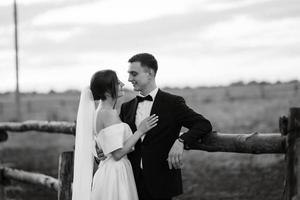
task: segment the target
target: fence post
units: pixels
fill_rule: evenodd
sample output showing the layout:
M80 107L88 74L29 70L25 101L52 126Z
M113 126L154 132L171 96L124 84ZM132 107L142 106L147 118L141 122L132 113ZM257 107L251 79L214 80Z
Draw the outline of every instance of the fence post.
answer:
M4 173L4 169L2 165L1 160L0 161L0 200L4 200L5 198L5 186L8 182L9 181L5 180L3 173ZM6 141L8 139L8 135L6 131L0 130L0 143Z
M0 165L0 199L3 200L5 199L5 186L3 173L3 169Z
M61 153L59 160L59 170L58 177L59 183L58 196L58 200L71 200L72 196L72 187L71 187L73 179L73 164L74 152L70 151L69 152L65 152Z
M290 115L288 121L288 130L287 141L286 162L286 182L284 199L287 200L300 200L300 108L290 108Z
M6 131L0 130L0 142L3 142L7 140L8 139L8 135Z

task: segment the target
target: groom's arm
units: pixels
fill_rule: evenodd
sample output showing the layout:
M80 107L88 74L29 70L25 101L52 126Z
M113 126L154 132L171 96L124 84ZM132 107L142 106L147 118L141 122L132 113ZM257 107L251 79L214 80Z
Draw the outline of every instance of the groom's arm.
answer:
M174 109L177 123L182 126L188 128L189 130L181 135L179 138L180 141L184 143L184 148L186 149L190 149L190 145L191 146L197 142L203 137L208 134L210 134L212 130L212 126L209 120L208 120L203 116L201 114L197 113L186 105L185 100L181 97L177 97L176 104L175 102Z
M169 152L168 161L169 167L171 170L173 166L173 168L178 169L182 167L183 151L184 149L188 149L202 137L207 134L211 133L212 129L211 123L205 118L201 115L197 113L187 106L184 99L178 96L174 100L173 108L174 114L176 117L176 121L178 125L183 126L189 129L188 131L180 135L180 136L174 143L172 147Z

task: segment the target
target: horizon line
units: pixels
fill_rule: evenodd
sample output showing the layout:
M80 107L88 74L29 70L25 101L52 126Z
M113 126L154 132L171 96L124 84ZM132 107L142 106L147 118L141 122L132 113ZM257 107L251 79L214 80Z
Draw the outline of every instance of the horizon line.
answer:
M282 81L278 80L274 82L264 81L257 81L253 80L248 82L242 81L235 81L228 84L220 84L205 86L206 85L192 86L164 86L158 88L167 89L188 89L207 88L215 88L241 86L247 86L260 85L262 86L267 85L271 85L290 84L299 84L300 82L298 79L293 79L286 81ZM20 90L20 94L24 94L33 93L41 94L58 93L78 92L80 92L80 88L67 88L69 89L60 90L50 89L46 91L28 90L24 91ZM11 90L1 91L0 89L0 94L13 93L15 93L15 90ZM129 91L135 91L127 87L124 87L124 90Z

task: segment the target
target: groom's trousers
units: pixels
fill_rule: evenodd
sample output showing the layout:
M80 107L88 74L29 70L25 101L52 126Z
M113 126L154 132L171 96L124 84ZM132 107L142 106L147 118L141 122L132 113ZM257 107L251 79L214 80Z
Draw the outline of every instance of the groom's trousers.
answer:
M139 174L138 180L136 180L136 183L138 188L138 192L139 200L172 200L172 198L153 198L149 192L145 183L144 177L143 175L143 171L141 168L140 172L140 176Z

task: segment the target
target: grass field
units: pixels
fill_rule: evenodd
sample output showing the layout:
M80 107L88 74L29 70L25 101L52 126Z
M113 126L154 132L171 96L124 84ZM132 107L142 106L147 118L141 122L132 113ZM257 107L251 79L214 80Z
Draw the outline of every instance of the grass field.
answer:
M282 197L284 182L284 155L258 155L227 153L211 153L199 151L185 152L185 164L183 172L184 188L184 194L176 198L176 200L229 200L278 200ZM300 95L293 84L261 85L206 88L166 89L166 90L184 97L188 105L211 120L214 130L221 132L236 133L266 132L278 132L278 118L283 115L287 115L290 107L300 106ZM30 132L25 133L10 133L8 141L0 144L0 162L25 170L39 172L57 177L58 156L61 152L73 149L74 137L65 135ZM56 120L75 121L79 97L79 93L65 93L63 94L24 94L22 98L22 114L23 120ZM11 199L56 200L56 192L50 192L40 187L15 183L6 188L7 196ZM0 121L15 121L14 112L13 95L3 93L0 97ZM128 94L123 100L129 99L134 94Z

